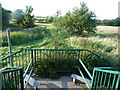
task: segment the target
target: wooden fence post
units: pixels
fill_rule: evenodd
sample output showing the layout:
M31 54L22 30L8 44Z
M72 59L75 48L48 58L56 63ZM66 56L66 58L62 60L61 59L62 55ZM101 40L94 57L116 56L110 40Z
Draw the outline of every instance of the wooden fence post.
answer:
M12 51L11 44L10 33L10 29L7 29L8 41L9 50L10 56L10 64L13 68L13 59L11 55L12 55Z

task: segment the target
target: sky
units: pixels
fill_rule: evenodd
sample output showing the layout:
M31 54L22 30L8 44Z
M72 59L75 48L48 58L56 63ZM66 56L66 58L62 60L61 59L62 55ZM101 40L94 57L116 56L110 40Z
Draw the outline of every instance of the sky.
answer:
M21 9L25 10L25 9L27 5L31 5L34 9L32 14L34 14L36 16L51 16L55 15L56 11L59 10L62 12L62 15L65 15L66 12L71 11L73 8L78 7L79 9L80 5L80 2L84 2L87 3L88 8L96 14L97 18L98 19L102 19L100 20L107 19L114 19L118 17L118 4L119 0L0 0L0 4L1 3L3 8L13 11L17 9Z

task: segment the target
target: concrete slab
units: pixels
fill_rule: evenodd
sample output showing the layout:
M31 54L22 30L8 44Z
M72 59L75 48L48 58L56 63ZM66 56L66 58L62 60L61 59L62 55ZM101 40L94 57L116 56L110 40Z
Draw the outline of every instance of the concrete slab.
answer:
M69 88L70 89L71 87L71 90L74 88L74 89L77 88L82 88L80 89L85 88L87 89L86 85L82 83L78 85L76 85L73 81L72 83L72 79L71 76L63 76L58 79L54 79L44 78L45 79L38 77L32 77L39 82L40 82L41 85L37 88L39 89L40 88L45 88L49 89L52 88L50 89L55 88Z

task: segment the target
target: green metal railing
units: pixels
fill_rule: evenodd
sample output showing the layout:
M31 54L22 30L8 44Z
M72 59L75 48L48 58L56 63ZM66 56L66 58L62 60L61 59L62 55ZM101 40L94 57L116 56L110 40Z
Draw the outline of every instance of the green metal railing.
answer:
M120 88L120 72L114 70L110 67L98 67L94 68L93 72L93 76L86 67L85 65L80 58L78 59L82 67L83 68L78 67L78 69L83 79L84 80L87 87L93 89L97 90L98 89L105 89L109 90L110 89L115 90L119 90ZM86 75L88 75L90 80L89 79L89 83L85 76ZM87 73L84 73L85 72Z
M102 88L105 89L109 89L110 90L110 89L114 90L118 90L116 89L120 90L120 72L116 71L109 67L96 67L98 68L94 68L93 75L92 83L91 88L96 89Z
M26 69L28 64L32 59L35 64L36 64L36 60L41 59L39 60L52 59L63 58L61 59L71 58L78 59L80 57L83 61L84 63L84 61L89 63L90 66L99 65L99 61L98 63L93 61L96 60L103 61L103 57L102 59L101 56L99 56L96 54L86 49L23 49L11 55L1 59L0 62L0 63L2 66L1 68L12 66L10 64L10 57L12 57L13 61L13 66L16 67L23 67L25 71Z
M4 90L17 89L15 90L19 89L23 90L23 68L21 67L5 67L7 68L3 68L1 72L0 70L0 73L2 73L2 90Z
M90 79L92 78L91 74L94 68L94 67L101 66L105 66L100 64L102 63L100 62L108 62L100 56L86 49L23 49L11 55L1 59L0 62L0 64L3 66L0 68L9 67L11 66L10 61L11 56L12 58L14 68L15 67L23 67L23 69L24 73L23 78L25 78L26 74L29 74L29 78L32 73L34 68L39 66L39 61L42 60L54 60L58 59L63 60L72 59L76 61L78 59L81 63L80 65L87 72L89 77L90 77ZM27 81L24 86L25 89L27 87L28 81ZM79 66L79 72L81 69L81 67L80 68ZM38 70L37 73L39 72ZM91 71L88 71L89 70Z

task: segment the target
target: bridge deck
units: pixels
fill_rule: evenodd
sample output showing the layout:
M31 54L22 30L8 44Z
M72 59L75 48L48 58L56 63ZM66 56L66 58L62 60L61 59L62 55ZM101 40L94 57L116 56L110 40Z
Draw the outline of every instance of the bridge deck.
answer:
M72 78L69 76L63 76L58 79L51 79L47 78L45 79L37 77L33 77L34 79L41 83L43 84L38 87L39 88L87 88L85 84L86 83L81 82L77 83L77 86L73 81L72 83ZM29 87L30 87L30 86L29 85Z

